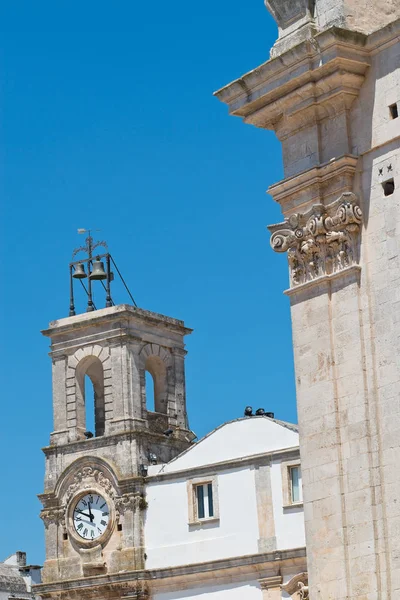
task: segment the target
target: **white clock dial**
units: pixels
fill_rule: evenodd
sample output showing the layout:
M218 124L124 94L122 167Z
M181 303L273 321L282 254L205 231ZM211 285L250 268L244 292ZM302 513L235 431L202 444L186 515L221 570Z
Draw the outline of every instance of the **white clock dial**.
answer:
M90 541L101 537L107 528L109 522L110 514L109 508L106 501L101 495L94 493L87 493L85 496L81 497L74 507L73 516L74 527L79 536L84 539Z

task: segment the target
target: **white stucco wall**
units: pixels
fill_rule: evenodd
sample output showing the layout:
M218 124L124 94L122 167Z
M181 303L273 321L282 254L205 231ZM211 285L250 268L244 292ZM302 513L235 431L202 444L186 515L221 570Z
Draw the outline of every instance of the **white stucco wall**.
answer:
M219 586L209 586L194 588L187 590L177 591L155 594L155 600L192 600L194 597L205 598L212 600L262 600L262 592L257 581L244 584L234 584Z
M240 469L234 469L218 474L218 489L220 512L220 521L198 526L188 524L188 500L186 479L150 484L147 490L148 507L145 528L145 538L147 558L146 564L147 568L182 565L256 553L258 549L257 541L259 536L255 487L254 470L247 467Z

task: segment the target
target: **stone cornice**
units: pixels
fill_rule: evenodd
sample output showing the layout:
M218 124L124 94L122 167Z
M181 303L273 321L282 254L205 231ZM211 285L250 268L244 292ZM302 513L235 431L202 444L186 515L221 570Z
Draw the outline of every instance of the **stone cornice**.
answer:
M74 332L78 329L82 329L114 322L122 319L143 321L166 329L173 330L182 335L189 335L193 330L186 327L183 321L170 317L124 304L116 306L78 315L57 320L51 322L48 329L41 331L44 336L53 338L64 335L70 332Z
M215 473L229 469L257 464L268 464L273 459L292 457L300 457L298 446L293 448L282 449L230 460L194 467L190 467L186 469L152 475L147 475L146 482L155 482L168 480L172 480L184 477L188 477L192 478L206 474Z
M294 207L298 210L304 206L307 210L312 204L320 202L321 195L321 190L325 190L331 183L346 181L346 175L352 179L356 170L358 158L352 155L344 155L336 158L334 161L329 161L290 177L270 186L268 192L276 202L280 204L284 212ZM333 190L329 194L336 193L336 197L345 190L337 189L337 183Z
M44 583L33 587L35 593L48 599L62 590L68 592L75 590L81 594L77 597L85 597L86 590L90 590L94 588L99 592L108 585L118 586L135 582L147 582L152 586L160 587L181 580L185 582L215 580L216 572L218 572L218 579L222 580L223 570L229 579L233 577L237 579L244 578L249 575L264 578L270 576L276 576L279 568L296 564L305 564L306 548L299 548L226 558L207 562L156 569L117 573L49 583Z
M287 135L290 130L304 126L314 118L322 118L349 107L362 85L365 72L369 65L369 56L365 46L367 39L365 35L336 28L332 28L315 36L255 69L236 81L215 93L220 100L228 104L231 114L242 117L248 122L257 126L276 130L280 137ZM284 115L289 116L293 122L279 123Z
M48 446L42 448L43 453L47 456L61 453L69 454L83 451L87 453L94 449L101 448L108 446L115 446L120 442L124 440L136 441L141 438L152 438L160 442L164 442L166 447L171 445L171 440L168 440L164 434L150 431L147 427L146 420L132 419L132 424L137 427L128 431L117 432L112 434L75 441L64 444L56 444ZM186 450L189 444L184 438L194 434L189 430L184 430L180 428L176 432L181 437L174 437L173 441L175 445L181 445L181 451ZM64 432L52 432L55 434Z
M373 33L368 36L367 47L371 54L373 55L381 51L386 47L390 46L398 42L400 34L400 19L397 19L383 28L380 29Z

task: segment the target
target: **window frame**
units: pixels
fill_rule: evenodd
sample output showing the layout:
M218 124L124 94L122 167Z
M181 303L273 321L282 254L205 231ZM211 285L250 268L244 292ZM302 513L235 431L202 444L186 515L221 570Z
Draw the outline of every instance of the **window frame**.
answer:
M291 508L303 507L303 495L302 482L301 465L300 458L281 462L282 490L283 509ZM300 468L300 501L293 501L292 488L292 483L291 470L294 468Z
M214 522L218 522L220 518L219 509L218 486L218 479L216 474L211 476L194 478L187 481L188 509L189 525L201 525ZM199 517L198 512L198 506L197 487L207 485L211 485L212 495L213 516L209 516Z
M294 465L288 467L289 474L289 478L290 496L291 504L294 505L303 504L302 478L301 469L301 465L300 464ZM293 480L292 473L294 469L298 469L298 481L299 499L297 500L294 499L293 486Z

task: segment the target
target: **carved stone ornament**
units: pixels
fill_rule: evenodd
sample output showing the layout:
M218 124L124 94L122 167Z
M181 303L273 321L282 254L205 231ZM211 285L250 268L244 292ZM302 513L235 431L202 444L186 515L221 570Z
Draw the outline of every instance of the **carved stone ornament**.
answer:
M44 523L46 530L51 524L62 525L65 529L65 507L60 508L48 509L41 511L40 516Z
M300 600L309 600L308 574L305 572L303 572L298 574L293 577L285 584L281 585L281 589L291 596L293 599Z
M91 467L84 467L74 475L74 481L68 488L66 495L66 504L74 496L77 491L81 491L86 489L90 489L93 485L94 482L105 490L110 498L115 498L115 492L114 487L109 479L105 476L103 472L98 469L95 469Z
M141 495L137 493L127 493L115 499L115 507L119 514L123 515L127 511L133 511L138 508L141 500Z
M355 194L348 192L329 205L316 204L306 213L294 213L283 223L270 226L271 235L271 247L277 252L288 252L288 258L290 274L290 287L293 288L326 275L332 275L359 262L359 249L360 227L362 220L362 213Z
M302 582L299 582L298 584L299 590L298 592L300 600L309 600L309 587Z

